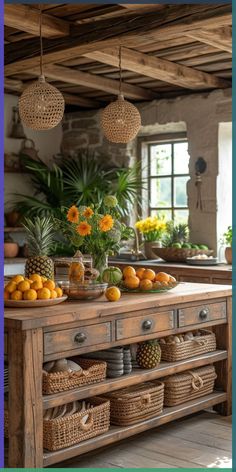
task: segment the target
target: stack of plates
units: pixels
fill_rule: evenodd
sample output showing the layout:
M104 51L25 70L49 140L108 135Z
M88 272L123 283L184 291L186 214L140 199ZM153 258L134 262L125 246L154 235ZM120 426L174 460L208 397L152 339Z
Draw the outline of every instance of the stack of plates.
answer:
M6 365L4 365L4 393L7 393L8 391L8 366Z

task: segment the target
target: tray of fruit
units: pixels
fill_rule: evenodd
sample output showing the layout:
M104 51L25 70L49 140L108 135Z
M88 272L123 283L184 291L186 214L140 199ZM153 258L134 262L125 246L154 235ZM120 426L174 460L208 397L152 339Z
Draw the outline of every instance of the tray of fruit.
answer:
M155 254L155 255L168 262L186 262L187 259L198 255L204 255L209 256L213 254L213 250L208 249L205 245L192 245L185 243L181 246L180 242L170 247L164 247L158 248L153 246L152 250Z
M35 307L44 307L54 305L61 303L67 299L67 295L64 295L62 289L56 285L54 281L46 278L37 274L32 274L28 279L22 275L13 276L4 287L4 305L7 307L19 307L23 308L28 307L28 308Z
M152 269L146 268L138 268L136 271L133 266L128 266L123 269L123 278L119 284L120 289L122 292L133 293L160 293L165 292L174 288L179 284L176 279L169 274L162 272L155 273Z

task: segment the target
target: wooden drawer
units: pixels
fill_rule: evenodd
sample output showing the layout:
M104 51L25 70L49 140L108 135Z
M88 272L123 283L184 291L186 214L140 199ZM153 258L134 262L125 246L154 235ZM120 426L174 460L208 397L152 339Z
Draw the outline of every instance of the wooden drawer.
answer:
M207 304L203 305L203 304L187 308L179 309L178 312L178 327L182 327L190 325L212 321L220 319L227 319L226 310L226 302L220 302L218 303Z
M116 340L128 339L139 336L143 336L164 331L169 330L174 328L174 315L173 311L168 311L159 313L134 317L127 319L116 320Z
M210 283L210 279L209 277L205 277L193 275L191 275L185 274L187 275L182 275L179 277L179 281L185 282L198 283Z
M81 326L76 328L50 332L44 333L44 355L73 350L73 349L77 350L80 348L88 347L103 344L111 341L111 323L103 323L86 326Z
M215 278L214 278L212 279L212 283L217 284L228 285L232 285L232 279Z

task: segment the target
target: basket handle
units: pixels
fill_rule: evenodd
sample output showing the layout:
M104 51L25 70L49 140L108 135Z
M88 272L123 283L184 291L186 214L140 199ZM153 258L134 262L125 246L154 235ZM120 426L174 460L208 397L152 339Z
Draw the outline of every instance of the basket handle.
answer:
M201 377L199 375L192 371L190 371L188 372L192 375L193 379L192 377L192 383L191 383L193 390L198 391L203 387L203 381Z
M90 412L88 416L88 418L85 424L84 422L83 424L82 419L87 415L84 415L80 420L80 429L84 431L87 431L93 427L94 421L92 412Z
M202 346L205 346L207 343L208 345L208 343L207 339L196 339L198 338L194 339L194 343L195 341L198 345Z
M146 406L146 408L149 404L150 406L151 400L151 396L150 394L146 394L142 396L141 395L139 407L142 408L142 406Z

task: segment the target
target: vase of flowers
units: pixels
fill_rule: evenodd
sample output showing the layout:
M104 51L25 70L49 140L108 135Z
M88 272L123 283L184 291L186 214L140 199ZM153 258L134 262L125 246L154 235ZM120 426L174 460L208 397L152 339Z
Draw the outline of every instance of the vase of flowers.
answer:
M152 249L154 247L161 247L162 245L161 241L164 233L166 229L166 224L164 218L157 216L147 218L143 220L138 221L135 225L136 227L142 235L144 242L145 256L146 254L147 259L156 259L158 258L155 254Z
M92 204L86 207L73 205L69 209L65 209L65 219L62 221L56 220L66 239L84 254L89 254L92 256L93 266L101 274L108 264L108 256L119 252L121 240L130 238L130 229L124 224L119 221L118 212L116 211L117 201L116 197L108 194L100 204L96 205ZM101 207L103 211L101 214Z

